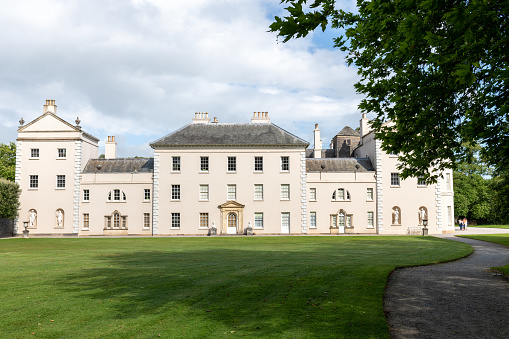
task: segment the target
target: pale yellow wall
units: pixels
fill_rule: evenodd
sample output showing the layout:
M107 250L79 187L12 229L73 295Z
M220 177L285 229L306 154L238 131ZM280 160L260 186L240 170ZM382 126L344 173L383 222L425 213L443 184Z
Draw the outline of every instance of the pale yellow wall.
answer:
M376 184L373 172L351 173L327 172L321 173L307 173L308 226L310 223L310 212L316 212L317 220L317 229L309 228L308 234L326 233L330 233L330 214L336 214L342 209L347 214L352 214L352 224L354 233L376 233L376 200L367 200L367 188L371 188L375 191ZM336 201L332 200L332 193L339 188L350 191L351 201ZM367 214L368 210L374 213L374 227L368 229ZM311 200L309 193L311 188L316 188L316 201Z
M128 231L124 234L135 235L151 235L151 227L147 229L143 227L143 213L149 213L152 221L152 173L83 173L82 176L80 192L80 211L79 236L111 234L115 235L115 231L105 231L105 216L111 216L115 210L123 216L127 216L127 223ZM113 193L113 189L118 189L126 194L126 201L107 201L109 191ZM83 228L83 214L89 214L89 230ZM151 189L151 198L148 202L144 200L144 189ZM83 191L88 189L90 194L90 199L88 202L83 200ZM116 231L119 235L122 231Z
M255 229L255 233L260 234L281 233L281 212L290 212L290 233L301 233L301 153L305 149L238 149L234 148L216 149L187 149L155 150L159 157L159 213L158 234L207 234L208 230L199 228L199 213L209 213L209 227L214 221L218 229L221 223L219 206L227 201L227 184L237 184L237 202L244 205L243 228L247 227L249 221L254 227L254 212L264 212L264 229ZM181 228L177 230L171 229L171 212L181 212ZM171 201L171 184L181 184L181 198L179 202ZM227 173L227 156L237 156L237 173ZM209 201L199 201L199 184L209 184ZM290 200L282 202L280 195L280 184L290 184ZM264 166L263 174L254 172L254 156L263 156ZM263 184L264 196L263 201L254 201L254 184ZM290 156L290 172L280 172L280 160L280 156ZM172 156L181 156L181 172L177 173L171 171ZM209 173L200 173L200 156L209 156Z

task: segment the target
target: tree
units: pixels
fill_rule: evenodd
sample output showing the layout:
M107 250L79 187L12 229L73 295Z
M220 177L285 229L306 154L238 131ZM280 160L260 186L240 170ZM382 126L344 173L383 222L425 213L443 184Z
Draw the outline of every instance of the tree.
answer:
M403 0L387 1L383 0L357 1L358 13L349 13L337 8L334 0L311 0L306 10L307 0L282 0L289 4L285 18L276 17L269 30L276 33L286 42L293 38L300 38L319 27L323 30L329 28L341 30L345 33L334 40L334 45L347 53L347 64L356 66L361 79L355 86L357 92L365 96L359 107L362 112L377 114L372 123L385 151L400 154L402 177L414 176L427 178L428 183L436 181L441 170L454 167L465 155L463 144L483 144L483 155L489 163L500 169L509 166L509 46L507 36L509 29L509 2L505 0Z
M12 142L9 144L0 144L0 178L4 178L11 181L15 180L16 151L16 145Z
M0 218L14 219L18 213L19 203L19 196L21 192L18 184L7 180L0 177Z

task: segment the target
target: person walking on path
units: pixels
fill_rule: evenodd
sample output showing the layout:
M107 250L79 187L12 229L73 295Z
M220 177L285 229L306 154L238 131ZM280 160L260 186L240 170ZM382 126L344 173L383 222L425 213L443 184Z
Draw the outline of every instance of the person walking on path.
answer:
M389 277L384 301L387 320L392 338L486 338L507 338L509 331L509 281L489 271L490 267L505 265L509 263L509 248L497 244L446 235L440 235L439 237L466 243L474 247L474 252L466 258L443 264L415 267L395 270Z
M463 225L464 227L463 221L464 220L460 218L458 221L459 225L460 231L463 230Z
M467 230L468 221L466 217L463 219L463 230Z

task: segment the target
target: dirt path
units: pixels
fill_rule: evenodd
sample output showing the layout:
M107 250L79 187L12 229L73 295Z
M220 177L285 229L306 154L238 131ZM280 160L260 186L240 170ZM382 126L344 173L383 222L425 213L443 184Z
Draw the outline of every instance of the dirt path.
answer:
M443 235L441 237L466 243L474 247L474 253L466 258L449 263L396 270L389 279L385 297L385 309L392 338L509 338L509 281L488 271L490 267L509 264L509 249L501 245L480 241Z

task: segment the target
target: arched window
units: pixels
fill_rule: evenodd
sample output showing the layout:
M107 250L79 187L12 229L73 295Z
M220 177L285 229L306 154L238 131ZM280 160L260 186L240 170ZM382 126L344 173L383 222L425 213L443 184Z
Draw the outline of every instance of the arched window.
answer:
M124 230L128 229L127 224L127 216L121 214L119 211L115 210L111 215L107 216L105 216L105 229L124 229Z
M118 189L114 189L108 193L107 200L108 201L112 201L117 202L122 201L126 201L126 194L122 191Z
M332 196L332 200L335 201L349 201L351 200L351 196L348 190L346 190L343 188L338 188L338 189L333 191Z
M234 213L229 213L228 216L228 227L237 227L237 215Z

